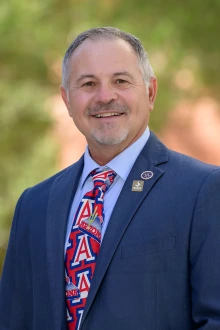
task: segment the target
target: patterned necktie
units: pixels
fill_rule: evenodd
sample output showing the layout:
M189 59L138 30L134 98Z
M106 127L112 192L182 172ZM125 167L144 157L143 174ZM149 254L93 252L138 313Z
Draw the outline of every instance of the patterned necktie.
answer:
M93 189L85 194L82 199L75 215L72 228L70 234L66 254L65 266L66 276L66 294L67 316L68 330L77 330L79 329L90 285L94 272L96 264L96 259L100 249L101 239L101 228L104 220L103 205L103 199L105 193L113 182L116 175L115 172L107 168L101 171L95 170L90 173L92 177L94 185Z

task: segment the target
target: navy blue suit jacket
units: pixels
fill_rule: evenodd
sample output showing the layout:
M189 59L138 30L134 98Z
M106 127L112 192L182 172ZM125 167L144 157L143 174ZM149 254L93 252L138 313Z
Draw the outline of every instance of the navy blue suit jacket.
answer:
M220 169L169 150L151 133L150 138L137 159L126 181L112 214L101 248L81 324L80 330L188 330L194 329L220 330ZM49 179L25 191L19 199L14 216L9 244L2 277L0 293L0 330L62 330L66 328L64 265L64 248L67 220L72 201L83 166L83 157L78 162ZM132 192L132 181L141 179L140 174L145 171L153 171L153 178L144 181L143 192Z

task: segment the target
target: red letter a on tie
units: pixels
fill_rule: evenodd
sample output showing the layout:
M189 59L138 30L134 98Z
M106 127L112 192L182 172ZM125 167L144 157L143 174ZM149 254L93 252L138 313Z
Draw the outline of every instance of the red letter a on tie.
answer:
M87 259L87 261L94 260L94 257L92 257L92 252L91 254L90 248L88 242L87 236L85 235L83 235L79 237L80 242L78 244L78 248L76 252L75 261L74 259L74 264L79 262L79 261Z
M91 214L92 205L92 201L87 199L84 199L83 201L83 205L81 207L80 213L79 213L77 218L76 225L79 226L82 220L82 219L87 218L89 218Z

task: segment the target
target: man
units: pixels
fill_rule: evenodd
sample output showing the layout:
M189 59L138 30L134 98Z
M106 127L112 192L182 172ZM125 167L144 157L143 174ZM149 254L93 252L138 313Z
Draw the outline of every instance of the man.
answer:
M195 329L220 330L220 200L219 196L220 182L220 169L167 149L148 128L149 114L153 110L157 89L157 82L144 49L136 37L114 28L98 28L86 31L79 35L66 52L63 63L63 81L61 93L69 113L77 127L86 136L88 147L83 157L76 163L40 184L25 191L20 198L16 208L1 284L0 329L57 330L64 329L97 330L190 330ZM101 183L94 195L98 178Z

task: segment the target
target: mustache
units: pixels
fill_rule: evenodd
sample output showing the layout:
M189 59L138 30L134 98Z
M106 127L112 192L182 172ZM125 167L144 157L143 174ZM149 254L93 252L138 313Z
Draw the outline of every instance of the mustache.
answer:
M121 104L118 103L114 101L115 102L110 102L106 104L102 103L98 104L94 106L88 107L86 111L87 115L96 115L104 111L114 110L114 112L125 113L129 113L130 111L129 107L127 105Z

